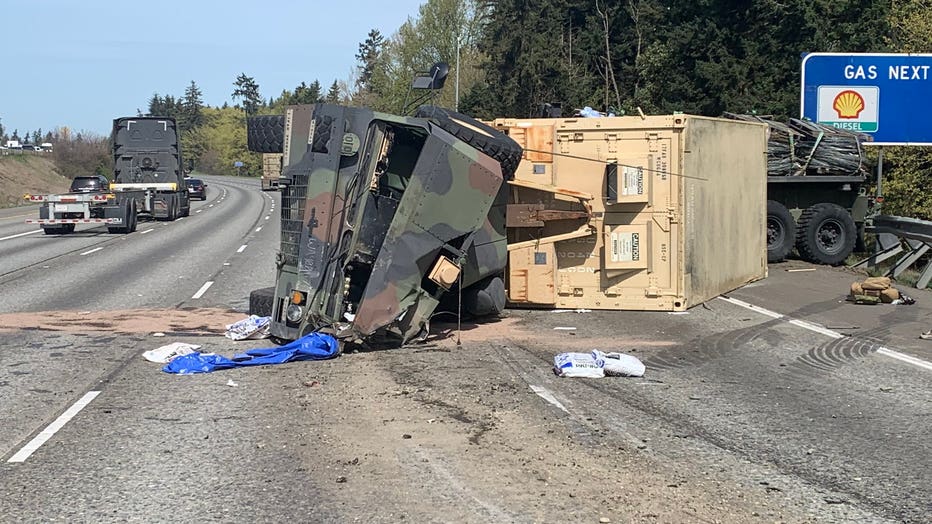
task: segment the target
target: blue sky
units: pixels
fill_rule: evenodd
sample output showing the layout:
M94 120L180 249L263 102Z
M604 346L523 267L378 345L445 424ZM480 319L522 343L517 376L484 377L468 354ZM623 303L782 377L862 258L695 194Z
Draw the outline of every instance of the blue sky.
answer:
M162 0L141 2L132 0L56 0L28 1L0 0L0 37L4 43L0 73L0 121L9 133L39 130L45 132L61 126L106 136L115 117L135 115L138 108L144 111L152 94L180 96L193 79L202 91L204 103L215 107L231 101L234 79L242 72L255 79L265 99L317 78L326 90L335 79L348 80L356 63L355 54L371 28L377 28L388 38L410 17L415 18L422 0L346 0L338 2L317 0L229 0L210 2L195 0Z

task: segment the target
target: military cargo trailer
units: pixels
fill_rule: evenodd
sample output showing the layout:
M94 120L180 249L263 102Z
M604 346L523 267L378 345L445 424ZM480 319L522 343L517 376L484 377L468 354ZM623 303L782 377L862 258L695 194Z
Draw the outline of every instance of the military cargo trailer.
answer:
M445 296L463 296L463 307L475 314L495 313L504 307L503 271L506 263L504 180L520 158L520 148L509 138L465 116L428 106L417 113L423 118L399 116L329 104L288 107L284 119L281 225L282 234L276 281L270 307L272 337L291 341L312 331L330 332L344 340L369 343L382 338L403 342L426 334L430 317Z
M110 188L116 199L116 203L107 215L144 214L156 219L173 220L190 214L190 204L184 176L180 144L175 119L167 117L122 117L114 120L111 138L114 165Z
M509 304L529 307L680 311L766 276L765 208L766 127L761 124L677 114L666 116L546 119L497 119L492 125L513 137L526 151L511 186L507 217L509 258L507 286Z

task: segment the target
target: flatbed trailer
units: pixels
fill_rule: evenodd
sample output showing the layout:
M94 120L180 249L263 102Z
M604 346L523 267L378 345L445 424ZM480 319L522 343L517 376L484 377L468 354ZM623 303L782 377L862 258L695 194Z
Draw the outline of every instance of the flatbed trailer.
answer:
M40 225L46 234L67 234L73 232L77 224L106 224L110 233L132 233L136 228L135 205L111 193L68 193L59 195L26 195L25 198L31 202L41 204L38 219L26 219L26 223Z

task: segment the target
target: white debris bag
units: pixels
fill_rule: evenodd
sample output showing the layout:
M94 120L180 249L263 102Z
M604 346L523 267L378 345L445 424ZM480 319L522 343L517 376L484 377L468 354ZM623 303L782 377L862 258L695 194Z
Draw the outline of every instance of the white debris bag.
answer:
M605 376L601 361L597 360L593 353L562 353L554 356L554 370L555 374L561 377L569 377L600 378Z
M261 339L269 336L269 332L271 320L271 316L262 317L255 315L250 315L249 317L226 326L226 330L225 336L235 341L250 339Z
M607 376L620 376L641 377L645 374L646 366L635 356L622 353L604 353L598 350L593 350L592 354L595 360L602 362L603 373Z
M191 344L179 342L175 342L170 344L162 346L158 348L144 352L142 356L147 360L154 363L167 364L173 359L177 357L193 353L201 347L200 345Z

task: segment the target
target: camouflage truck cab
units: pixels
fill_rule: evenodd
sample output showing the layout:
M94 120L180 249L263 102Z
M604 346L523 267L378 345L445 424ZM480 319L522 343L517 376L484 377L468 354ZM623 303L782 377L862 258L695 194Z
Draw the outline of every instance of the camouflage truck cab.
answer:
M394 116L366 109L320 104L288 107L284 121L281 226L281 249L277 259L278 272L271 306L272 336L289 341L315 330L329 331L341 338L359 342L385 336L403 342L426 333L428 321L445 293L462 297L464 308L475 314L499 313L504 306L504 287L501 277L507 258L505 231L505 182L520 161L521 149L508 137L462 115L427 106L417 114L428 118Z

